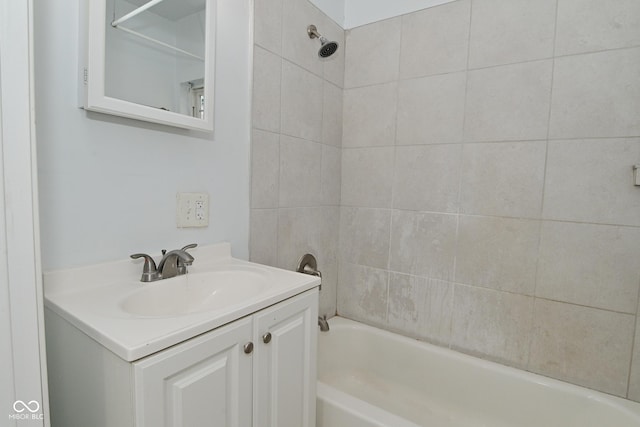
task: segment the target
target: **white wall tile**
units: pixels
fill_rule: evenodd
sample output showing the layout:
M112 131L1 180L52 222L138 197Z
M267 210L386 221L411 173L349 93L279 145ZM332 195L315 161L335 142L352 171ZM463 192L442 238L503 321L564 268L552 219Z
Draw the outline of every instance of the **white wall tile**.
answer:
M324 262L321 267L322 279L322 287L319 294L319 316L325 315L329 318L335 316L337 308L337 292L338 270L338 262L336 261L330 264Z
M631 346L634 330L635 316L539 299L536 299L535 305L530 360L528 370L620 396L626 396L631 354Z
M325 16L326 19L323 19L322 28L319 28L320 33L328 39L328 40L337 42L339 47L337 51L330 57L325 59L319 59L323 64L323 75L325 79L341 88L344 87L345 61L346 54L345 35L345 31L337 24L327 17ZM318 48L319 50L320 43L318 43Z
M353 206L387 208L391 207L393 177L394 147L376 147L370 148L343 149L342 158L342 170L341 203L346 206Z
M322 143L338 147L342 146L343 125L343 89L325 81L324 84L324 98L322 128Z
M638 327L640 323L640 317L635 321L637 322L634 342L633 357L631 367L630 380L628 394L628 398L632 400L640 402L640 327Z
M318 210L319 222L315 225L318 252L313 253L317 260L319 270L322 274L322 287L320 294L319 308L321 314L327 314L329 317L335 315L336 309L336 303L339 257L338 258L339 232L339 228L335 226L340 222L340 208L337 206L326 206Z
M462 149L462 145L442 144L444 145L416 146L405 146L396 148L395 172L393 194L393 207L399 209L454 213L458 211L458 201L460 178L460 168Z
M268 132L254 129L252 134L251 155L251 208L278 208L279 196L280 145L280 134Z
M331 316L335 314L338 271L338 257L341 179L341 156L344 60L344 31L306 0L256 0L254 83L253 125L255 133L252 150L252 205L274 209L252 209L251 226L251 254L252 260L293 270L300 256L308 252L315 255L323 275L323 288L320 294L320 312ZM307 37L306 26L315 23L323 35L340 42L342 52L323 62L317 55L320 43Z
M349 263L358 264L383 269L388 268L389 248L389 240L391 221L391 211L386 209L356 208L342 207L340 221L340 259Z
M345 81L345 88L349 88L390 82L398 79L399 71L399 59L401 35L401 18L397 17L347 31L346 38Z
M556 7L556 0L474 0L472 11L469 64L469 68L476 68L548 58L553 57Z
M334 224L339 222L339 207L317 207L315 208L294 208L278 210L277 266L289 270L294 270L301 256L307 253L313 254L318 262L318 268L323 274L323 283L320 295L320 307L321 313L331 315L335 313L338 262L337 253L338 231Z
M541 211L546 146L545 142L520 142L518 143L483 143L465 144L463 154L460 209L462 213L533 218L539 218Z
M324 254L326 250L327 229L323 229L322 224L326 223L325 217L330 210L322 207L302 207L300 208L282 208L278 210L278 236L277 240L278 248L277 252L278 256L277 263L277 267L289 270L295 270L297 263L301 256L307 253L311 253L320 259L320 254ZM331 220L338 221L337 214L331 216Z
M337 263L339 259L339 226L341 213L339 206L324 206L318 211L321 218L316 229L320 248L319 257L318 261L322 260L322 266L326 263L331 265L331 268L335 268L337 273Z
M254 128L263 129L275 132L279 132L280 128L281 98L281 81L282 63L281 58L261 48L256 46L254 50L254 58L253 97L252 108L253 106L252 122Z
M471 0L462 0L402 16L402 38L400 58L400 77L404 79L458 71L466 69L467 61L471 4Z
M456 284L455 289L452 326L451 348L518 367L526 366L529 347L529 339L531 331L531 320L534 298L515 294Z
M553 89L553 98L551 106L550 138L612 137L631 136L640 136L640 121L637 113L640 108L640 48L635 48L558 58L555 61Z
M322 146L321 169L321 184L320 203L323 205L339 206L340 202L341 188L341 149L336 147L324 145Z
M389 273L385 271L357 265L341 262L339 266L339 281L337 306L339 315L373 325L385 325L387 317L388 279Z
M630 186L631 165L637 162L638 139L592 140L597 137L639 136L640 48L555 59L554 94L551 103L553 60L537 60L551 56L556 0L464 0L355 29L346 34L305 0L282 0L281 40L275 10L262 10L266 0L256 0L256 43L272 52L256 47L254 127L301 138L283 137L288 167L269 170L275 155L264 141L254 147L254 176L266 176L253 191L260 206L272 206L277 181L284 177L284 188L312 187L306 196L284 196L281 209L252 209L251 256L291 270L305 251L317 255L324 277L320 308L330 316L336 307L342 315L519 367L527 367L534 298L529 295L607 308L618 313L542 300L536 310L536 331L531 352L532 370L617 394L623 392L623 367L630 364L633 323L635 306L640 279L629 254L638 253L638 228L546 222L538 269L538 292L534 291L546 152L549 117L552 102L551 138L591 138L549 142L544 218L639 225L635 187ZM596 0L559 0L557 55L639 45L635 0L616 0L605 6ZM317 59L318 41L306 37L306 26L314 22L322 34L341 43L335 56L323 61ZM471 24L470 67L489 67L466 72L467 44ZM631 381L630 397L640 400L640 381ZM502 218L455 215L456 211ZM282 43L285 71L277 54ZM467 10L473 1L473 24ZM605 348L602 356L591 348Z
M542 229L538 270L538 281L535 295L545 298L628 313L636 313L640 278L640 269L638 261L640 250L640 228L555 222L544 221Z
M539 221L489 217L460 216L455 278L456 282L526 295L533 295L536 281L536 271L540 225Z
M280 138L280 151L279 206L284 207L298 207L319 206L321 202L321 172L322 144L283 135Z
M282 24L283 0L254 0L254 42L258 45L277 54L281 54L282 48Z
M491 141L545 139L547 135L553 60L544 60L470 71L468 76L464 134L466 141Z
M250 261L273 266L277 266L278 218L278 213L277 209L251 209L250 228Z
M633 185L633 174L632 165L640 162L640 139L593 139L549 142L543 214L545 218L640 226L640 189Z
M391 146L395 144L396 128L396 111L398 90L397 83L384 84L344 90L343 147Z
M422 339L442 345L448 345L450 340L453 297L453 284L440 280L423 278L395 273L391 273L389 280L389 295L388 324L391 329L399 331L403 334Z
M282 118L281 125L282 133L289 135L320 142L322 138L322 124L324 99L323 94L323 83L322 79L303 69L287 61L283 61L282 76Z
M323 64L319 59L317 54L320 44L317 39L310 39L307 32L308 25L313 24L318 25L323 15L320 11L307 0L283 0L282 33L282 57L307 70L318 76L322 76L323 72Z
M556 55L562 55L580 53L640 45L640 3L636 0L614 0L610 1L594 0L558 0L558 17L556 41Z
M399 85L397 127L397 144L404 145L462 142L466 84L466 73L462 72L401 81Z
M452 281L455 253L456 231L457 220L455 215L409 212L411 211L393 211L391 230L390 257L390 269L393 271L413 275Z

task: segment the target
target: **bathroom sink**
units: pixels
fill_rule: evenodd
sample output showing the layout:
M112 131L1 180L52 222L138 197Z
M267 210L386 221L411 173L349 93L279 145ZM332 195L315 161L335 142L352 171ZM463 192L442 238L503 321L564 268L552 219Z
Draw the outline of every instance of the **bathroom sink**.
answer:
M138 316L147 317L163 317L180 315L220 309L236 305L259 294L268 288L268 280L260 271L240 270L234 269L199 273L192 273L144 285L137 291L123 299L120 304L121 309L128 313Z
M196 260L185 275L144 283L140 281L141 263L128 259L79 268L45 273L45 303L47 308L70 323L126 361L134 361L229 323L316 287L320 284L320 278L233 258L229 243L195 247L191 252Z

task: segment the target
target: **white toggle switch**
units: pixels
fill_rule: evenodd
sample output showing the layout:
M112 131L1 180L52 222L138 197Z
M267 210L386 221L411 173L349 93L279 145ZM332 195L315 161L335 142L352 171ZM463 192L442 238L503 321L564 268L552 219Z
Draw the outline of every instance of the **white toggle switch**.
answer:
M633 166L634 172L634 183L636 186L640 186L640 164L637 164Z
M209 220L209 204L208 195L205 193L177 193L177 228L196 227L207 227Z

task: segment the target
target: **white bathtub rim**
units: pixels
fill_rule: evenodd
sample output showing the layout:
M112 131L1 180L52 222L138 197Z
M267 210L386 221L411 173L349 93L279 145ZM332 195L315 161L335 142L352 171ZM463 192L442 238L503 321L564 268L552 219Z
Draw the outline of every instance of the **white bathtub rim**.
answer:
M474 356L395 333L339 316L329 319L330 328L341 329L341 328L360 329L380 336L395 341L416 347L423 348L438 355L495 372L501 375L508 375L524 381L530 381L545 387L574 395L578 395L590 400L609 406L624 413L640 422L640 403L617 396L541 375L536 373L504 365Z
M387 427L391 426L398 427L422 427L414 423L360 399L322 382L318 380L317 387L317 398L336 407L341 410L367 422L376 427Z

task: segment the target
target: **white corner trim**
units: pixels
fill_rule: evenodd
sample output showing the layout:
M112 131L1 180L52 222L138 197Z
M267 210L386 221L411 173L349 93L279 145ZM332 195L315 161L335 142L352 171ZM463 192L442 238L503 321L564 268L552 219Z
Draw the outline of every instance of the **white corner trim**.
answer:
M0 343L1 359L9 362L2 369L12 371L5 374L10 384L1 384L0 393L2 408L13 408L20 401L28 403L34 400L38 402L37 411L33 413L34 404L29 405L30 414L39 418L29 418L29 424L36 426L49 426L43 311L43 296L38 223L37 182L35 155L35 134L33 82L33 0L3 0L0 4L0 152L0 229L3 236L0 240L0 295L7 298L0 307ZM3 417L11 417L11 413L3 413Z

